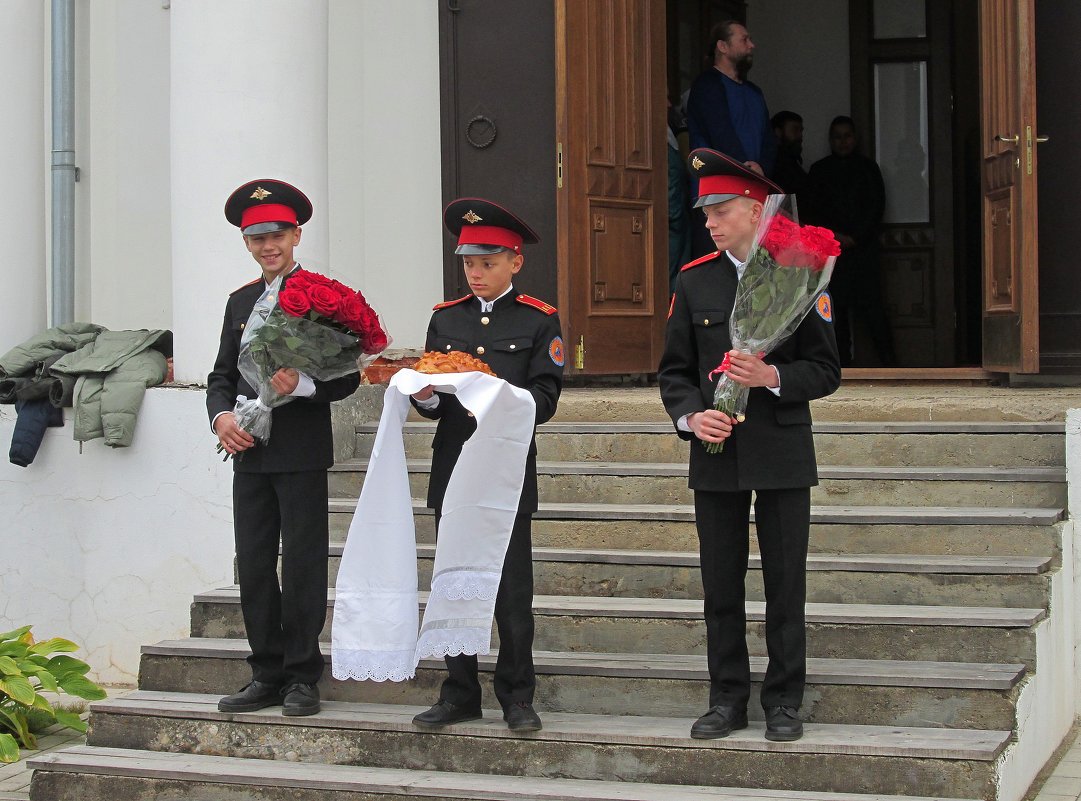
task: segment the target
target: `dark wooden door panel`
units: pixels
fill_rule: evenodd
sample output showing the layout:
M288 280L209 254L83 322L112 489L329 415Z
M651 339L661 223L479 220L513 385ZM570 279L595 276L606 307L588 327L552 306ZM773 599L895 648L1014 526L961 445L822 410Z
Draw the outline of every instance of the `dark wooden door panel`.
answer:
M539 235L541 243L524 248L525 266L515 279L515 289L557 303L556 230L555 17L552 3L533 0L439 0L442 151L442 196L445 203L458 196L481 196L503 204L527 221ZM459 258L454 256L452 238L447 234L444 261L444 289L446 298L459 297L470 291L464 281Z

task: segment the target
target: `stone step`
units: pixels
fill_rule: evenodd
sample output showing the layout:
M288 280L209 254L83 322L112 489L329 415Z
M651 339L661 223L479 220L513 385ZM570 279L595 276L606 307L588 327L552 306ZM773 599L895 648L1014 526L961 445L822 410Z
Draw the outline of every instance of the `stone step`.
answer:
M1034 668L1035 652L1035 625L1047 615L1043 608L1017 608L807 603L808 656L830 658L895 659L1009 663L1018 662ZM705 634L700 601L674 599L602 598L535 595L533 604L536 626L535 648L540 650L704 654ZM192 607L192 637L242 638L244 634L237 586L231 586L196 595ZM764 655L764 602L747 601L748 645L753 654ZM328 619L322 638L330 639L334 590L329 590ZM419 594L422 607L427 593Z
M60 752L44 754L34 759L34 798L55 801L72 801L168 798L177 801L238 801L287 797L293 801L330 801L334 799L395 799L399 801L442 801L450 799L481 799L489 801L743 801L946 801L941 795L935 798L873 794L823 793L640 783L384 768L302 762L258 760L197 754L80 746Z
M688 719L676 718L547 713L542 731L523 736L512 734L495 714L437 732L418 731L410 719L425 707L327 702L319 715L289 719L273 708L245 714L224 714L216 711L217 696L137 691L123 697L93 704L89 746L198 753L210 755L397 768L579 779L688 784L721 787L749 784L757 788L827 792L838 786L852 792L990 798L994 792L995 762L1010 741L1011 731L811 724L801 740L787 744L765 741L760 721L722 740L691 740Z
M958 387L927 381L904 385L855 385L845 382L834 394L810 403L812 415L816 423L853 421L894 423L901 422L1064 422L1066 410L1081 407L1081 388L1033 388L970 386ZM655 387L573 388L564 391L560 399L554 423L607 421L671 423L660 400L659 390Z
M819 467L819 485L811 490L812 503L823 505L944 505L949 503L979 506L1066 506L1065 468L850 467ZM662 504L685 504L693 502L692 492L687 487L687 465L669 463L569 462L541 462L537 464L540 500L558 499L561 503ZM334 497L358 497L367 463L350 459L335 465L329 472L330 495ZM424 498L427 492L430 462L425 460L407 461L413 498Z
M812 554L808 556L807 599L811 602L1023 607L1046 607L1051 557L956 556L889 554ZM698 552L682 551L610 550L533 547L534 591L541 595L577 595L619 597L702 598ZM435 545L422 543L417 546L420 587L428 589L435 556ZM764 599L760 556L750 555L746 597L756 600ZM330 549L330 584L335 585L344 545L333 542Z
M1026 671L1022 665L813 658L808 661L808 683L801 713L807 722L986 729L1013 729L1017 691ZM538 681L535 704L539 711L652 715L693 719L700 714L710 691L705 656L691 655L534 651L534 660ZM228 694L250 681L247 641L239 639L196 638L168 641L142 647L139 683L140 689ZM438 699L440 685L446 674L443 660L421 660L415 680L404 682L338 681L331 678L329 643L322 646L328 665L321 687L322 697L330 700L421 705ZM749 714L756 719L763 717L757 696L768 660L758 656L751 658L752 692ZM495 705L492 683L495 655L478 657L485 703Z
M812 506L810 552L861 554L868 553L961 554L1036 556L1052 555L1057 562L1061 542L1057 526L1064 516L1063 508L1017 507L1013 508L965 507L834 506ZM541 503L532 523L534 546L581 548L652 549L660 543L671 549L698 550L693 506L676 504ZM357 503L355 498L332 498L329 505L332 537L344 541ZM421 500L415 500L413 509L418 542L435 542L434 515ZM757 549L757 539L751 536L751 549Z
M1060 466L1065 465L1065 440L1063 423L1044 423L826 422L813 425L818 464L919 466L946 464L957 467ZM686 462L691 443L677 438L671 423L547 423L537 428L538 460L550 461ZM405 424L405 443L408 458L429 459L436 423L418 422ZM356 426L356 458L368 459L374 441L377 423Z

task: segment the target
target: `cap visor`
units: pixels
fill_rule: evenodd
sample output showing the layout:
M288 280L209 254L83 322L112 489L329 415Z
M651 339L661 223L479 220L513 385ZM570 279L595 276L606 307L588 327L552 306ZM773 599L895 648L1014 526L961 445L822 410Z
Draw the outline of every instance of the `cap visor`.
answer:
M698 208L710 205L719 204L738 197L743 197L743 195L731 194L712 194L699 197L695 203L693 208Z
M463 244L456 247L455 252L456 255L493 255L507 249L502 246L496 245L470 244Z
M285 222L276 222L271 221L253 224L242 229L242 234L245 236L263 234L277 231L295 227L293 224Z

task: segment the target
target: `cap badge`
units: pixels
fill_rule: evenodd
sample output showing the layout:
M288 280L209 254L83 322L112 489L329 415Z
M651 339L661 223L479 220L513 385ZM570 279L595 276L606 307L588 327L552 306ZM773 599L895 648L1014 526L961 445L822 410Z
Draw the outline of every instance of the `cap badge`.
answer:
M260 201L273 194L261 187L259 187L249 196L252 198Z
M463 217L462 219L471 224L475 224L478 222L482 221L483 218L481 217L472 210L469 210Z
M692 165L695 170L700 170L705 164L698 156L694 156L692 160Z

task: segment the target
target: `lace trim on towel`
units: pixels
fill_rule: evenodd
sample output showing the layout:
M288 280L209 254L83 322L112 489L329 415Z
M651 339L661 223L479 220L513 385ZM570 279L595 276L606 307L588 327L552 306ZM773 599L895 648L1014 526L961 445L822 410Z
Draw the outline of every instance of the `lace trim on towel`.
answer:
M377 682L390 681L400 682L414 678L416 662L412 651L375 651L334 649L332 653L332 672L335 679L373 680Z
M474 570L456 570L441 573L433 578L431 588L431 597L437 596L452 600L494 600L497 595L501 574L497 572Z
M463 654L473 655L490 653L491 629L456 628L458 629L439 629L426 631L419 637L416 653L416 661L426 658L438 658Z

